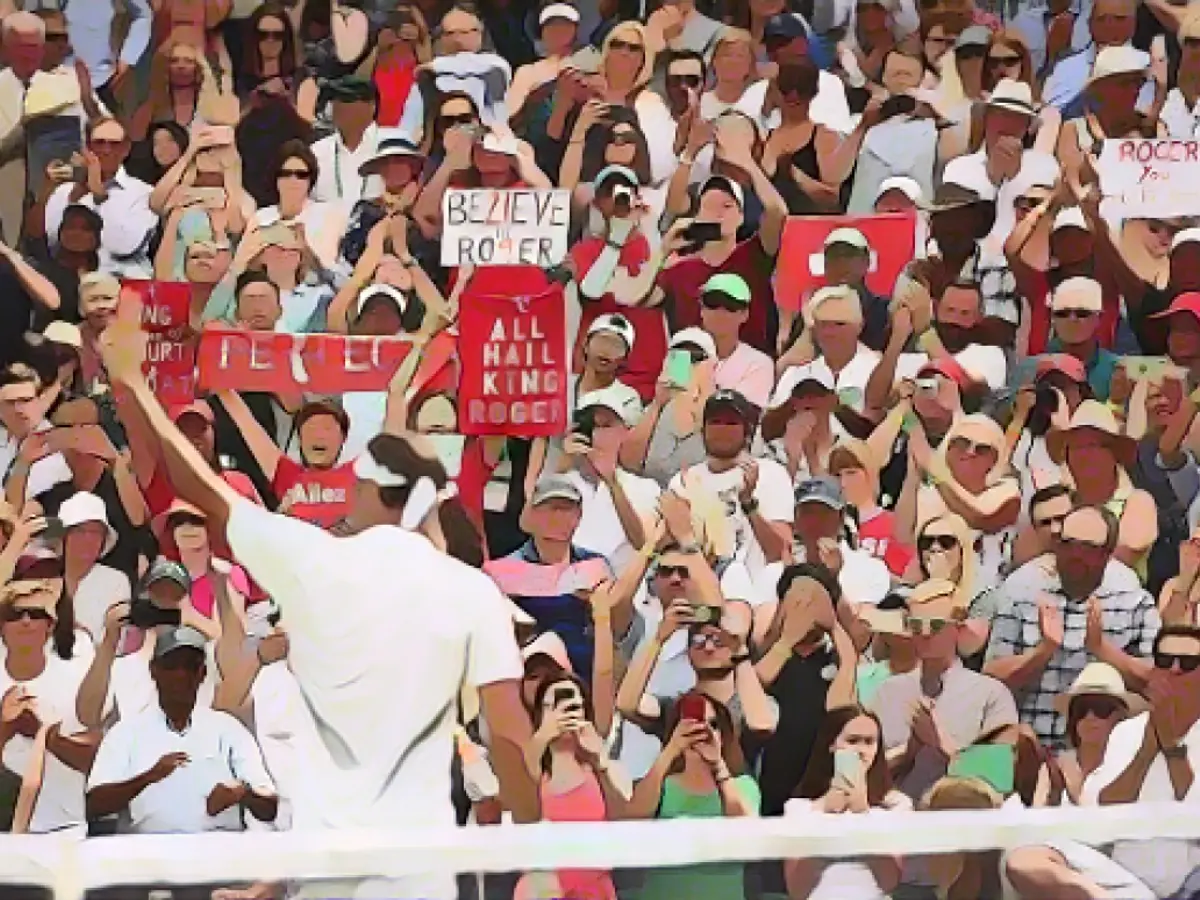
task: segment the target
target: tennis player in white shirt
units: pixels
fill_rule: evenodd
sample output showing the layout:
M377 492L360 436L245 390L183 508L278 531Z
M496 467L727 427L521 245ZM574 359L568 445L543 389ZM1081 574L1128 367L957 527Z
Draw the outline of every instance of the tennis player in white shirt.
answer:
M134 311L107 329L103 354L107 371L159 436L170 478L179 495L202 510L210 522L224 528L236 560L277 602L289 627L289 662L320 740L306 762L307 776L293 800L293 830L340 830L455 827L450 777L458 697L465 682L477 688L490 739L489 756L501 783L501 797L517 821L534 821L538 816L536 786L523 766L522 750L532 733L519 691L523 668L514 633L511 604L487 576L447 555L441 521L449 482L441 463L419 451L415 438L384 434L373 439L354 467L358 477L345 536L336 536L300 520L273 513L241 499L221 481L169 419L142 376L143 343ZM300 889L303 897L416 897L432 899L456 897L453 874L308 885Z

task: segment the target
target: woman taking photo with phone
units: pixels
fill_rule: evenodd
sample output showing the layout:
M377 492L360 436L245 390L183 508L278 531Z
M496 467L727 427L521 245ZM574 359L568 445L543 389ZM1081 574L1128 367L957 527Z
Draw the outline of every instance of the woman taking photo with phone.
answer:
M632 819L721 817L756 817L759 811L760 791L753 777L745 772L745 764L727 708L694 690L682 696L671 709L663 730L671 736L648 773L636 786L625 816ZM735 900L744 896L743 864L731 863L648 871L640 896L642 900Z
M825 717L796 798L786 803L785 816L816 816L869 813L899 809L911 809L911 802L904 794L893 790L882 744L880 723L875 716L856 704L830 710ZM871 857L849 861L833 861L816 858L794 859L785 862L785 875L789 897L793 900L884 900L898 884L901 872L901 860L897 857Z
M547 676L536 688L533 705L534 735L525 752L526 765L531 775L538 780L542 817L546 821L595 822L619 817L630 793L629 781L617 763L609 759L604 741L593 722L594 714L590 697L582 681L566 671ZM521 879L514 893L514 900L529 900L536 897L569 898L573 900L617 900L611 875L607 871L572 869L548 873L531 873Z

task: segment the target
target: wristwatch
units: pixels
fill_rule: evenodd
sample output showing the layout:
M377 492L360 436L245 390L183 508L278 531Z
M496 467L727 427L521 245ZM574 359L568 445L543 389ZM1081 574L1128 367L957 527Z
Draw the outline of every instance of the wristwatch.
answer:
M700 545L696 543L690 543L678 547L678 552L684 555L696 555L702 552Z
M751 656L747 653L743 653L732 658L731 662L734 667L751 661Z
M1169 760L1176 759L1186 759L1188 751L1187 745L1181 742L1172 747L1162 747L1162 753L1164 757Z

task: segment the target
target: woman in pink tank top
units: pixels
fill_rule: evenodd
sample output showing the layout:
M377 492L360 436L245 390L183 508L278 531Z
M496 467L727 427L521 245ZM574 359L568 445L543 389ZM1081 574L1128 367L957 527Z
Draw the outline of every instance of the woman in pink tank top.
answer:
M614 818L626 802L630 785L616 763L609 760L604 743L594 724L591 700L583 683L571 674L563 673L548 678L539 685L534 698L533 715L535 733L525 753L526 765L539 782L542 816L545 821L566 822L595 822ZM568 869L550 873L536 873L524 876L517 886L513 900L524 900L531 896L552 896L569 900L617 900L610 872L600 870ZM556 879L557 886L547 886L546 879Z

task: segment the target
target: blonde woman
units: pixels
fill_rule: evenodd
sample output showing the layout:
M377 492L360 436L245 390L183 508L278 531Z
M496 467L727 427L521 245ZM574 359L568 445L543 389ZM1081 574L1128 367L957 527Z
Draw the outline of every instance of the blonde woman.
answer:
M703 119L711 121L729 109L737 108L748 88L758 80L755 44L751 32L738 28L726 28L714 44L711 66L713 86L700 97L700 114ZM755 112L749 109L743 109L747 112Z
M149 96L133 115L130 124L130 139L136 142L144 140L152 123L162 121L173 121L188 129L199 123L211 122L220 117L220 108L223 91L214 73L200 51L188 43L175 41L162 46L151 61L151 79Z
M610 32L604 43L599 74L600 100L605 103L629 107L637 113L642 132L650 149L652 181L657 184L669 178L677 163L673 150L675 131L675 123L665 103L658 94L647 87L654 71L655 51L649 43L646 28L634 22L622 22Z
M1002 566L1007 562L1021 505L1020 483L1011 471L1005 434L996 422L980 413L961 417L953 424L937 451L930 448L922 428L918 425L910 434L910 449L913 461L925 475L926 483L917 491L916 520L918 528L933 517L949 512L961 516L969 527L981 533L979 556L979 590L999 584Z

